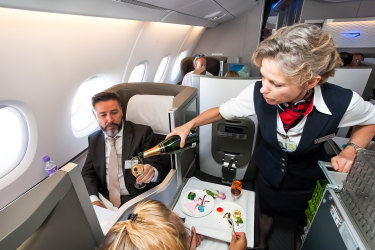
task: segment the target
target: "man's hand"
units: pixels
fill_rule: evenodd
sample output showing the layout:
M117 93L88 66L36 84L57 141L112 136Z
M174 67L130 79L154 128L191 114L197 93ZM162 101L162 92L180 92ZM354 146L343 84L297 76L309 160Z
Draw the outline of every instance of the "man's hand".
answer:
M154 168L149 164L145 164L144 166L144 170L143 174L136 179L136 181L138 184L145 183L150 183L153 178L154 178L155 174Z
M229 250L242 250L246 249L247 245L247 241L246 236L244 232L235 232L237 233L232 233L232 239L230 243Z
M99 201L94 201L96 202L92 202L92 204L100 207L106 208L106 207L103 203Z
M349 147L345 147L340 153L340 154L336 156L331 159L332 166L336 171L341 172L345 172L345 173L349 172L354 160L356 152L354 148L350 146Z

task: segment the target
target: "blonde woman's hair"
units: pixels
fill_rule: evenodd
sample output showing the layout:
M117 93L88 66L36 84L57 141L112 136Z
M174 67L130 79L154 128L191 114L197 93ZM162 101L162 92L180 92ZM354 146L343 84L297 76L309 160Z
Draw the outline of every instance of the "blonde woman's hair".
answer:
M149 200L140 203L136 206L132 214L133 218L125 221L117 222L109 231L104 241L99 249L118 250L147 250L151 249L160 250L174 250L178 249L185 250L189 248L189 241L190 237L183 224L180 218L161 202L153 200Z
M296 24L294 25L281 28L273 35L262 41L253 54L252 61L257 67L261 67L263 58L269 58L277 61L283 72L290 78L297 81L302 84L316 76L321 76L320 84L325 83L330 76L334 76L335 68L341 66L342 62L338 53L335 47L334 41L329 33L325 32L318 26L311 24Z

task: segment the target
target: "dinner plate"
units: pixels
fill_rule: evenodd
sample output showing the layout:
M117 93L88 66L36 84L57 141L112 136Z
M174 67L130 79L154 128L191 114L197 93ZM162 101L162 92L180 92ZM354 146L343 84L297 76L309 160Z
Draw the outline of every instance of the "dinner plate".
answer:
M213 209L215 205L215 201L212 196L208 195L205 191L201 190L190 190L188 191L183 193L180 197L180 202L179 200L181 210L186 214L189 216L194 217L202 217L207 215L210 214ZM190 192L196 193L195 194L195 200L189 200L188 196ZM202 203L202 202L204 198L204 201L203 208L198 206Z
M217 204L214 208L214 212L212 213L218 224L222 227L227 229L231 229L231 226L227 219L223 216L228 212L230 212L231 216L229 217L233 220L234 224L234 229L236 230L241 228L246 222L247 217L246 216L246 210L244 209L239 205L233 202L225 201ZM236 224L236 218L233 217L234 212L235 210L239 211L241 214L241 218L243 222L243 223ZM216 212L218 207L224 208L223 209L223 211L220 215Z

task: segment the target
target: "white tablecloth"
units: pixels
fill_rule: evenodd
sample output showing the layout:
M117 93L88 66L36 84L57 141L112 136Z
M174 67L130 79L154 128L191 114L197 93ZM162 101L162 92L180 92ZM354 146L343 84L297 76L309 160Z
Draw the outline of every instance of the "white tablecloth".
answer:
M182 218L185 218L185 224L190 228L195 225L197 233L216 239L228 242L231 242L231 229L225 229L217 226L216 220L214 217L213 212L206 216L197 218L186 215L180 208L180 199L176 204L173 210L176 214ZM236 203L246 210L246 221L242 227L237 230L239 232L245 232L247 239L247 247L254 247L254 217L255 195L253 191L242 190L241 196L237 200L233 201ZM224 200L217 198L215 202L218 204L225 201L232 201L230 190L231 187L202 181L192 176L188 181L180 194L184 194L189 191L196 189L202 190L207 189L216 192L216 190L225 193L227 198Z

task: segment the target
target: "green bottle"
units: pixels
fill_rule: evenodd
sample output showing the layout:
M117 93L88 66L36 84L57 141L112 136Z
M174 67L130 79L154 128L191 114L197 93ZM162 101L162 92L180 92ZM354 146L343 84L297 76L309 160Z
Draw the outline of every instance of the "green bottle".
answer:
M142 158L146 158L157 155L164 154L173 154L187 149L196 147L197 143L199 143L199 140L198 135L195 131L191 131L189 135L187 137L185 141L185 145L184 148L181 148L180 145L181 140L180 136L176 135L170 137L164 140L157 145L145 151L138 154L138 157Z

